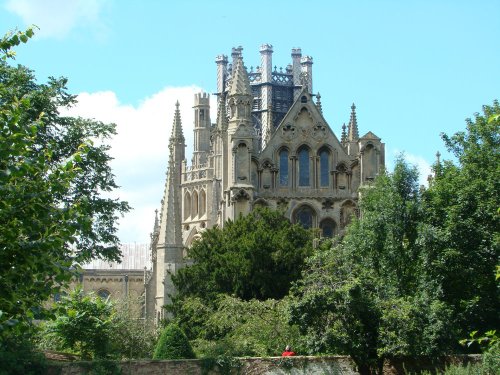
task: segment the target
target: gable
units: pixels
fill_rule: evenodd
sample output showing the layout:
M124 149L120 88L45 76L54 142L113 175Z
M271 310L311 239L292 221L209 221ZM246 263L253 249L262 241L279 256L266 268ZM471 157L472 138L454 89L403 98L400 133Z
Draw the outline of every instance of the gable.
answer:
M278 148L287 147L292 151L301 145L306 145L315 150L325 146L338 152L339 157L349 159L344 149L319 110L312 99L312 96L304 88L270 138L265 147L262 151L261 156L273 159L272 156Z

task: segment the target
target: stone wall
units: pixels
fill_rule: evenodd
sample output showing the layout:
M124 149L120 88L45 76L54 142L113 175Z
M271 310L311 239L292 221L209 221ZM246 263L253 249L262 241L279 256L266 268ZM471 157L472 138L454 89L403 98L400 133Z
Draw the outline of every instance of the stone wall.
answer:
M174 360L168 361L156 360L133 361L120 363L122 375L132 374L137 375L211 375L228 374L227 370L231 368L231 374L246 375L315 375L334 374L357 375L356 366L349 356L334 356L316 357L298 356L293 357L249 358L235 359L222 365L224 371L216 371L216 363L206 360ZM438 358L405 358L388 361L384 364L384 375L396 375L427 370L443 369L450 364L464 364L468 362L480 362L480 356L475 355L467 356L453 356ZM88 371L90 365L75 363L53 363L49 368L48 375L85 375Z

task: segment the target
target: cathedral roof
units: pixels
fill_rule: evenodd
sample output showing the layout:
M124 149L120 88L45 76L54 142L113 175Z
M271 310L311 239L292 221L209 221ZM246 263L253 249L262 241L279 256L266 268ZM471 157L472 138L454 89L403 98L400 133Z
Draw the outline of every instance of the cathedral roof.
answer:
M238 95L252 95L249 78L245 68L241 56L237 60L234 70L233 78L232 78L229 90L229 96Z

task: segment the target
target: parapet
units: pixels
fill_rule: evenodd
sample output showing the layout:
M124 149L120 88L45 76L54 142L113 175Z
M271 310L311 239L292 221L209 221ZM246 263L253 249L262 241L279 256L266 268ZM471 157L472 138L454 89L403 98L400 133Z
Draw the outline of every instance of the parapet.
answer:
M302 55L301 48L292 48L292 54L291 52L292 57L296 57L294 56L301 57Z
M194 96L194 106L207 106L209 105L210 97L209 93L201 92L200 93L196 93Z

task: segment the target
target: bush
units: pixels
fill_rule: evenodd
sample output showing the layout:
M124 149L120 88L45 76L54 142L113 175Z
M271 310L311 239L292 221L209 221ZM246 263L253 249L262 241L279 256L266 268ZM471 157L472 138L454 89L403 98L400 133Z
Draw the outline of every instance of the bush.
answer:
M188 359L195 358L193 350L186 336L178 326L174 324L169 324L163 331L158 342L152 359Z
M27 337L21 336L9 336L7 337L2 337L0 341L0 375L42 375L46 373L46 362L45 357L41 353L34 351L34 349Z

